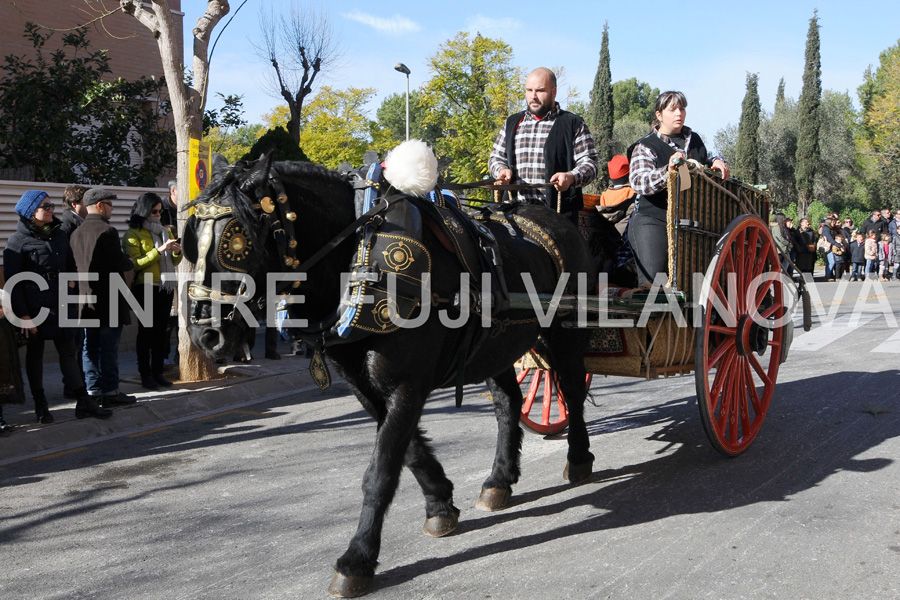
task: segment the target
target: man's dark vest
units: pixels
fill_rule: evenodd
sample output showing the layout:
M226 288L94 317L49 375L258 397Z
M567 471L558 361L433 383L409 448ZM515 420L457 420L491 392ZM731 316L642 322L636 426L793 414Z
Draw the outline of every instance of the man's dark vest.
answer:
M630 160L635 147L642 144L652 150L656 156L655 168L660 168L665 166L676 151L672 146L660 139L656 133L652 132L633 144L627 149L626 156ZM662 220L666 219L668 191L664 189L656 194L645 196L639 196L637 212L643 215L658 218ZM700 136L692 132L690 137L688 150L686 154L689 159L694 159L705 165L708 158L708 152Z
M575 168L574 151L574 138L583 121L578 115L565 111L560 111L545 141L543 150L546 179L558 172L570 172ZM516 173L515 135L519 124L527 113L523 111L512 115L506 120L506 153L509 166ZM583 197L581 188L577 188L573 185L561 194L560 213L574 212L583 209ZM554 188L545 188L545 201L550 208L556 210L558 191Z

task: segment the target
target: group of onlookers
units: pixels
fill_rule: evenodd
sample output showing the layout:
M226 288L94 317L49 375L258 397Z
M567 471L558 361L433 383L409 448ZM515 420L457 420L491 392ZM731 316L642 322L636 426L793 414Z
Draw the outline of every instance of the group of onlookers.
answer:
M770 225L776 244L783 255L790 258L784 262L789 274L795 265L801 273L813 273L817 257L821 256L825 263L825 281L836 281L846 276L852 281L858 281L868 277L886 281L900 278L900 209L895 210L893 216L889 209L875 210L859 227L855 226L851 218L842 219L838 213L827 214L819 224L817 230L812 228L809 219L800 219L800 227L795 229L792 220L779 213L774 216Z
M3 290L0 297L18 320L13 323L0 304L0 434L6 434L11 428L2 417L2 404L25 402L17 347L25 345L25 373L34 400L37 423L54 422L43 386L43 360L45 341L53 341L58 354L65 396L76 400L75 417L109 418L112 413L111 407L132 404L137 400L120 392L118 358L122 329L130 320L128 303L117 288L128 285L147 314L139 322L136 348L142 386L151 390L173 387L163 372L175 319L171 316L175 285L175 266L181 261L181 246L176 231L177 224L175 186L170 181L170 195L165 199L150 191L141 195L132 207L128 230L122 238L109 221L117 195L105 189L71 185L64 191L61 215L45 191L31 189L23 194L14 208L20 220L3 253L3 274L0 286L16 277L8 297ZM79 302L62 304L59 275L78 272L80 280L68 282L71 296L79 296ZM60 306L68 306L68 314L60 314Z

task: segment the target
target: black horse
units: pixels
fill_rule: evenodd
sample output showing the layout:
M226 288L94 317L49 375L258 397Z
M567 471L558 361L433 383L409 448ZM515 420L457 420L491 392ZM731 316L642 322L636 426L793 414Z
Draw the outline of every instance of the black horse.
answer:
M217 173L204 194L193 203L194 213L184 231L184 254L197 265L192 294L190 338L210 356L230 356L243 340L247 325L239 309L214 320L215 311L245 303L254 315L262 315L266 273L288 273L300 283L279 283L278 292L304 294L304 303L291 305L291 317L318 324L334 313L343 293L341 277L357 257L357 238L352 235L341 240L340 234L358 221L353 188L347 177L308 163L280 162L270 164L263 160L250 164L239 164ZM378 425L375 448L362 483L363 503L358 528L345 553L338 560L329 592L338 596L358 596L370 591L379 554L383 521L405 464L412 472L425 494L425 533L435 536L450 534L457 526L459 511L453 504L452 487L418 423L430 392L455 380L447 365L464 364L454 360L469 329L446 327L434 309L422 325L325 347L325 354ZM586 330L562 326L558 318L549 326L541 327L533 311L509 310L492 316L490 329L465 363L465 383L487 381L499 430L493 467L484 484L477 506L490 511L508 507L512 486L518 480L522 430L518 422L523 399L512 364L537 344L556 372L569 409L568 455L564 478L575 483L590 476L593 461L584 419ZM572 275L590 272L591 258L583 238L569 221L542 206L517 206L515 219L485 221L499 246L508 289L512 292L528 292L521 274L530 274L537 292L550 295L556 290L560 269ZM460 289L460 259L446 248L435 229L423 226L420 236L431 257L431 297L451 299ZM257 284L226 280L216 289L213 273L245 274ZM316 255L304 281L296 273L297 266ZM531 224L531 236L518 225Z

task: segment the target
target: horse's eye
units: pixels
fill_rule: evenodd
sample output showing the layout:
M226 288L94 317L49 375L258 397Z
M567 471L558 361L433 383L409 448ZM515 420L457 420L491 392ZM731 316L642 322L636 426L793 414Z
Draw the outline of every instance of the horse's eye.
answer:
M225 227L220 239L217 251L218 260L221 266L232 271L244 273L248 273L248 262L252 249L252 243L241 224L233 218Z

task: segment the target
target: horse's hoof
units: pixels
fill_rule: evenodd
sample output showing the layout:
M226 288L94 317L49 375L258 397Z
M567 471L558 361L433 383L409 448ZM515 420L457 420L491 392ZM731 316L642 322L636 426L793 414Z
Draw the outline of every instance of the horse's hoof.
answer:
M485 488L482 491L475 505L477 509L488 511L497 511L505 509L510 505L511 490L499 488Z
M593 460L584 463L574 464L574 465L567 461L565 469L564 468L563 479L571 483L579 483L584 481L591 476L592 472Z
M433 537L443 537L450 534L457 529L459 522L458 513L447 515L436 515L426 519L423 529L424 533Z
M353 598L362 596L368 593L371 589L374 577L372 576L348 576L335 571L334 575L328 590L332 596L344 598Z

